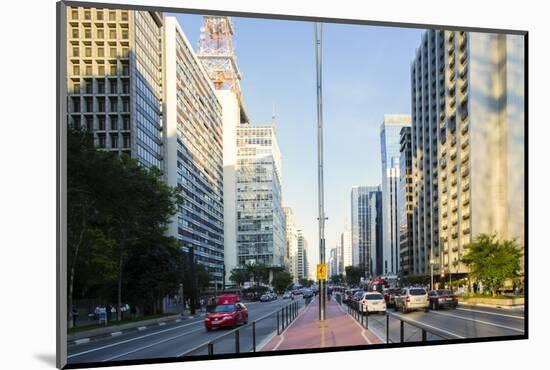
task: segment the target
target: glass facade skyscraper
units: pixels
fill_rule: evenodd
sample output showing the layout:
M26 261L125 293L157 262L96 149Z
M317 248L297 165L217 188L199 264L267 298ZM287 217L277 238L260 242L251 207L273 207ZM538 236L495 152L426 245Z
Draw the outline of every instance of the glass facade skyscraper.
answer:
M374 276L378 273L377 261L380 257L381 247L381 191L379 186L353 186L351 193L351 218L352 260L353 266L359 267L362 272L362 276L366 278Z
M281 182L281 159L274 125L252 125L246 124L238 127L236 133L237 139L236 194L237 204L236 208L238 264L243 265L251 262L264 264L273 267L284 267L286 252L286 244L285 219L282 205Z
M383 239L383 253L382 258L383 270L383 274L395 274L399 272L399 240L398 213L397 200L399 176L400 144L400 132L403 126L410 126L410 115L385 115L384 120L380 128L381 157L382 163L382 206L383 220L382 225Z
M413 198L412 179L411 132L411 127L402 127L400 134L401 138L400 143L400 161L399 165L400 169L399 173L398 194L398 211L399 233L400 274L403 276L411 275L413 265L412 248L412 202Z

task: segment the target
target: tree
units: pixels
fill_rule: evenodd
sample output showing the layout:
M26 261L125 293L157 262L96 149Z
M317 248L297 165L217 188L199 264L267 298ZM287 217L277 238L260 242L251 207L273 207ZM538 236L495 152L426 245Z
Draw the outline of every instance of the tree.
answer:
M299 283L302 287L306 287L309 286L309 280L307 278L303 277L299 279Z
M474 241L466 246L467 254L462 258L462 262L469 268L469 276L475 280L480 281L491 290L492 296L495 296L497 292L503 285L507 279L518 279L521 268L520 260L522 255L522 248L516 240L498 240L495 234L479 234Z
M242 286L245 282L249 280L249 277L246 269L240 268L235 268L230 271L230 275L229 279L239 286Z
M331 282L336 285L338 285L344 282L344 278L343 274L336 274L338 275L333 275L331 278Z
M275 291L279 292L283 292L292 282L292 277L288 272L284 271L279 271L274 274L274 276L272 282L273 288L274 286Z
M346 266L345 270L346 272L346 282L351 285L359 285L362 274L361 270L359 267L351 266Z

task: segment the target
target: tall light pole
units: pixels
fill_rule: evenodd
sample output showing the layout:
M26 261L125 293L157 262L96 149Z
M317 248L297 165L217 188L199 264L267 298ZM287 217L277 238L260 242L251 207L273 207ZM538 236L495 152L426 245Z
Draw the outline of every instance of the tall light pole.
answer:
M434 263L434 259L432 258L431 257L429 262L430 264L430 268L431 274L430 272L431 278L430 290L433 290L434 282L433 267Z
M325 264L325 225L324 196L323 169L323 125L322 102L322 24L314 23L315 43L316 67L316 77L317 107L318 145L318 182L319 234L320 264ZM326 320L326 307L325 281L321 279L319 281L319 320Z

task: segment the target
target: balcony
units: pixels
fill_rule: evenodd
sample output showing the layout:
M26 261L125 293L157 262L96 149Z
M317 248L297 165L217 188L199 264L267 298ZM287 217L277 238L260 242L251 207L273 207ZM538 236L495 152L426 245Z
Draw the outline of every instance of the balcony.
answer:
M462 141L461 147L464 149L469 145L469 140L467 137L466 139Z
M461 173L462 177L465 177L469 175L469 168L467 167L463 169L462 168Z

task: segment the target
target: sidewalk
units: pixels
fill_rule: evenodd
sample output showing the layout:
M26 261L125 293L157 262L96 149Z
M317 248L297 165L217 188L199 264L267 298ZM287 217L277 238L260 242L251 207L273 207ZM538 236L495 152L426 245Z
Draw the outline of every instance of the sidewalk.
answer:
M368 330L366 330L349 315L346 312L334 299L327 301L326 312L327 319L322 324L318 319L319 302L317 297L313 302L308 305L291 324L288 328L279 335L276 335L263 346L259 351L268 351L313 348L320 348L375 344L383 343L381 339Z

